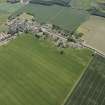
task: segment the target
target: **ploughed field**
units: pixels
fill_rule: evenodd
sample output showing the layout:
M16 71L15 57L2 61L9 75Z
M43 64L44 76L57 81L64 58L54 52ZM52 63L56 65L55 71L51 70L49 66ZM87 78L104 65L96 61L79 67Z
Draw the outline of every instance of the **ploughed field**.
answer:
M79 78L82 72L84 72L85 68L89 61L91 57L91 51L90 51L86 49L78 50L80 49L66 49L64 50L64 54L60 54L59 50L50 43L48 41L44 41L33 38L34 37L29 34L25 34L27 35L20 36L16 39L6 45L0 47L0 105L61 105L68 93L72 88L75 83Z
M91 63L88 67L86 71L78 84L72 93L70 97L65 105L105 105L105 58L103 58L103 57L99 55L95 55L95 56Z
M105 40L104 42L105 36L105 18L96 16L92 16L88 19L90 20L88 20L81 25L78 29L77 31L78 31L84 34L84 36L82 38L88 46L90 46L96 49L100 52L104 54L105 54L105 45L104 47L105 43Z

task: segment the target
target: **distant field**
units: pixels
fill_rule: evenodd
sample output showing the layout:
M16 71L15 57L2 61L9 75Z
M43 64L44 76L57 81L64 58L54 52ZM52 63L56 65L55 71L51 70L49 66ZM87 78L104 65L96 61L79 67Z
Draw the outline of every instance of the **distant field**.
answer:
M70 3L73 7L82 9L86 9L84 10L88 9L93 6L96 5L97 2L101 2L105 3L105 0L72 0Z
M93 2L95 2L95 0L73 0L70 2L72 6L78 9L86 9L90 8Z
M0 6L0 10L1 10L5 12L12 13L16 11L23 6L19 3L12 4L8 3L1 3Z
M6 0L0 0L0 3L2 3L6 2Z
M21 4L18 3L16 4L2 3L0 5L0 32L3 31L5 31L7 28L5 24L8 18L11 14L15 12L20 8L21 8Z
M105 18L95 16L91 16L89 20L84 23L79 27L78 31L84 33L83 39L85 40L86 44L90 45L91 46L104 53L105 53L105 45L104 47L105 43Z
M3 46L0 47L0 105L61 105L66 96L80 76L89 61L91 57L91 51L90 51L86 49L81 50L75 49L65 49L63 55L60 54L57 48L56 48L51 44L48 42L35 39L30 35L25 35L27 36L21 36L7 45Z
M20 11L20 13L22 12L26 12L31 14L34 15L37 20L41 22L51 23L59 26L64 29L69 30L73 30L77 28L78 28L78 26L88 18L89 14L86 12L81 10L81 11L73 9L69 7L58 6L56 5L50 6L38 5L34 4L30 4L26 6L18 11L17 13L13 14L14 15L18 14Z
M50 5L56 5L65 6L66 8L67 4L68 6L71 0L31 0L30 3L40 4L43 5L43 4L48 6L48 5L52 6Z
M72 94L65 105L105 105L105 58L102 57L98 55L95 55L95 56L91 63L87 69L85 73L79 83L74 90Z

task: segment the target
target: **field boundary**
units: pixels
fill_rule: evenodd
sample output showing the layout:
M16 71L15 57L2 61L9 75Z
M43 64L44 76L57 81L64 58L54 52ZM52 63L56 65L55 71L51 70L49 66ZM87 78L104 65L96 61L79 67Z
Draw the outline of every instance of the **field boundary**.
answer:
M91 57L88 63L81 74L79 78L75 83L72 88L68 93L67 95L61 104L62 105L66 105L67 100L68 100L71 95L71 94L74 90L80 81L87 69L94 58L95 57Z
M83 46L93 51L99 55L105 58L105 53L89 45L84 43Z

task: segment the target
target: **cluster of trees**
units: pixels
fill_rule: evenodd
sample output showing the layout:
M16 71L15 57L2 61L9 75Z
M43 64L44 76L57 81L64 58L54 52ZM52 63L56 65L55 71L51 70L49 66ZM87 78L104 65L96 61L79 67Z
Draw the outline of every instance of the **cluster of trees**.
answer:
M7 2L14 3L20 2L20 0L7 0Z
M87 10L91 15L102 16L100 17L105 17L105 12L101 11L101 10L94 7L92 7L92 8Z
M90 14L98 16L105 17L105 3L97 3L96 5L87 10Z

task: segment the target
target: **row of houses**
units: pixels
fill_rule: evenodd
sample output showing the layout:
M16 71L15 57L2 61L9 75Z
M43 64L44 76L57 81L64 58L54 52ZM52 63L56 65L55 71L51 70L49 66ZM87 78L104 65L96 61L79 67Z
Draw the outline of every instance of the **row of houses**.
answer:
M76 42L76 43L72 41L73 40L68 41L68 37L70 37L69 33L64 30L60 29L57 26L57 28L51 24L44 23L40 23L32 19L26 20L28 19L21 18L21 20L18 16L18 18L16 18L12 20L7 23L8 27L8 34L15 35L18 33L27 32L31 32L33 36L39 38L44 39L48 38L47 39L53 40L51 41L54 42L55 45L59 47L72 47L76 48L81 47L81 44ZM74 40L76 39L72 37Z
M1 42L11 37L11 34L3 33L4 32L0 33L0 42Z

